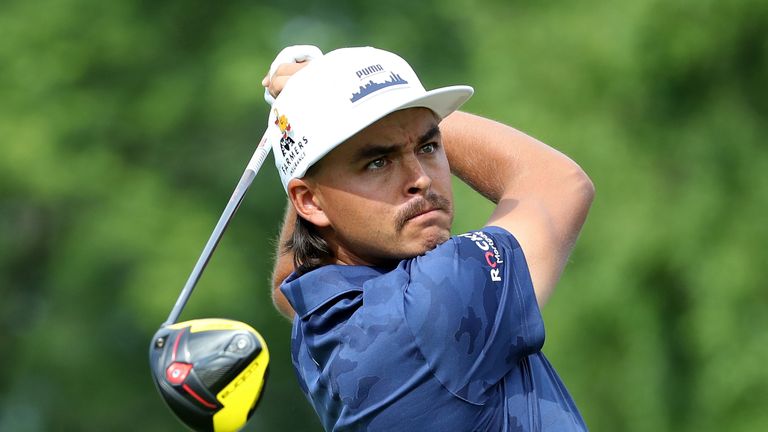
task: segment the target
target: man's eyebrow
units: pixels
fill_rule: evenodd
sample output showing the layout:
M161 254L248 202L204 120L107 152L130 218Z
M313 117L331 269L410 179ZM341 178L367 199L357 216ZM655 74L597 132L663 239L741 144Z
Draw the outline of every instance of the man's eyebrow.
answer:
M355 155L355 160L361 160L368 159L376 157L384 156L392 153L396 151L399 147L398 145L371 145L366 147L365 147L358 150Z
M419 138L418 142L419 144L423 144L428 142L440 136L440 130L437 124L434 124L429 130L420 137Z
M373 144L360 149L355 154L355 160L362 160L371 158L384 156L395 152L403 145L397 144ZM418 144L424 144L440 136L440 130L437 124L436 124L418 138Z

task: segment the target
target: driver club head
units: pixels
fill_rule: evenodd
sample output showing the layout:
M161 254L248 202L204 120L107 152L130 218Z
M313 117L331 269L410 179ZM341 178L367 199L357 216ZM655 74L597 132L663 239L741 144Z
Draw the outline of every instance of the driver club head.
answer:
M154 336L150 346L150 363L153 379L158 390L170 408L183 423L195 431L236 431L242 428L253 413L263 391L269 360L269 354L265 341L258 332L246 324L238 321L222 319L197 319L160 327Z

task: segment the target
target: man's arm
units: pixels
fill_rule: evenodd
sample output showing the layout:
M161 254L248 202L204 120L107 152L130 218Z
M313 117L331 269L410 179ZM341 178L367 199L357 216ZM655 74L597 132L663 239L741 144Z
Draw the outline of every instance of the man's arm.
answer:
M467 113L455 112L441 122L442 135L452 172L485 197L497 204L487 224L501 227L515 235L525 254L539 306L545 304L558 281L586 217L594 195L594 187L590 179L578 165L562 153L508 126Z
M550 147L506 125L466 113L455 112L443 120L440 125L447 154L453 173L478 192L498 205L486 225L498 225L514 234L525 253L539 305L544 305L554 289L586 217L594 195L594 188L589 178L579 166L566 156ZM279 289L280 283L293 271L292 256L283 252L279 245L273 280L273 300L277 308L288 317L292 317L293 311ZM295 222L295 212L289 202L280 238L280 245L291 236Z
M514 234L525 253L539 305L543 306L551 294L560 276L583 224L594 195L594 186L582 169L568 157L548 146L506 125L462 112L456 112L443 119L440 125L452 172L482 195L498 204L487 224L501 226ZM281 247L292 234L296 216L291 204L288 203L276 253L276 261L272 279L274 305L286 316L292 319L293 311L278 286L293 270L293 256ZM281 65L270 80L265 78L264 84L273 96L277 96L289 77L307 63Z
M291 306L279 288L281 284L290 274L294 269L292 252L286 250L283 246L288 239L292 236L297 216L292 204L288 200L283 223L277 245L275 264L272 276L272 297L273 303L278 310L280 312L289 319L293 318L294 312Z
M297 215L291 203L288 201L279 239L276 246L275 259L275 264L272 275L272 298L274 306L286 317L293 320L294 312L291 306L279 288L282 282L294 271L293 258L293 253L285 249L284 245L293 233ZM267 74L261 83L275 99L279 95L290 77L309 63L305 61L300 61L281 64L275 71L273 75Z

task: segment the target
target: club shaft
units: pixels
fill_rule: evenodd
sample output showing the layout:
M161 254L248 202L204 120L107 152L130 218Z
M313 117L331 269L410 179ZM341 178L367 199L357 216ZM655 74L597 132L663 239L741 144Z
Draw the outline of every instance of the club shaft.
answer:
M271 147L266 143L266 135L261 141L245 170L225 208L183 288L175 304L163 326L174 324L178 321L180 315L226 229L237 210L253 180L260 169Z

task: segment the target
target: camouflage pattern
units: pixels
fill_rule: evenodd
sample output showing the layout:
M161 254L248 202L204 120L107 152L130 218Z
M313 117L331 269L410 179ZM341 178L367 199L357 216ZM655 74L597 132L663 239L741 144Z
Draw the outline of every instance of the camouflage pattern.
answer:
M292 356L299 383L328 431L583 431L587 428L561 380L540 350L544 342L544 328L523 253L514 237L502 228L486 227L483 231L458 235L425 255L401 262L394 270L359 266L327 265L300 277L290 276L281 288L297 312L293 327Z

